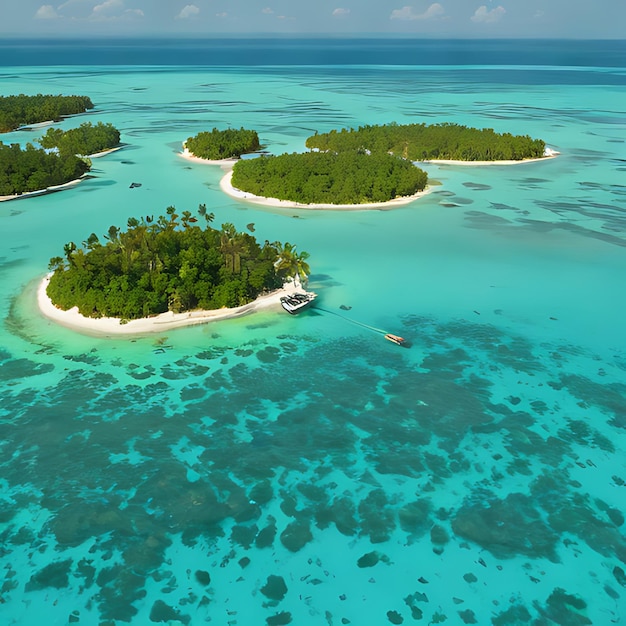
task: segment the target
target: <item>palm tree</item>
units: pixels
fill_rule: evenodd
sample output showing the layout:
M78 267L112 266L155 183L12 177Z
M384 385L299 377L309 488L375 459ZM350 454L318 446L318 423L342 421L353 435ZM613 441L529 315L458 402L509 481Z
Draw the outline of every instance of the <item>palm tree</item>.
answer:
M64 269L65 261L63 257L57 256L51 258L49 262L48 269L53 272L55 272L58 270Z
M67 260L71 266L75 265L73 254L77 248L75 242L69 242L64 245L64 253Z
M306 252L297 253L296 246L287 242L283 245L277 242L276 246L278 254L278 259L275 266L278 271L284 273L287 278L293 278L295 287L304 286L310 273L310 267L306 261L310 255Z
M204 217L207 223L207 224L211 223L214 219L215 216L213 212L207 213L207 211L206 204L200 204L198 210L198 214L202 217Z
M249 247L247 243L240 233L236 233L230 243L230 250L233 257L233 269L234 273L239 274L241 273L241 257L248 257L250 252Z
M186 210L184 212L183 210L181 221L184 228L187 229L189 225L189 222L192 216L190 211Z
M170 226L171 228L175 228L179 224L175 221L179 217L174 206L169 206L166 210L167 213L170 217Z
M294 261L295 268L294 283L297 286L298 281L304 287L308 281L308 277L310 274L310 267L306 260L310 257L309 253L304 251L295 254Z
M234 244L237 233L235 226L231 223L223 223L220 233L220 249L227 262L226 264L229 269L234 272L235 266L235 248Z
M87 239L87 240L82 242L84 247L91 251L92 250L97 247L101 245L98 236L94 233L92 232Z
M113 243L117 243L120 230L119 228L113 225L108 228L108 234L104 237Z

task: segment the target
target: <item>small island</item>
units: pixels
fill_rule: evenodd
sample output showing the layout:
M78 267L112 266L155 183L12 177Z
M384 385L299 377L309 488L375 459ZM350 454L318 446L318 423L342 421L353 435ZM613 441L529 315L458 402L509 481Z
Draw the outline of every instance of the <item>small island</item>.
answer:
M115 326L132 325L133 321L158 316L163 323L171 320L193 323L227 317L254 309L255 304L278 303L278 296L287 292L285 285L293 278L293 289L310 274L306 252L298 252L293 244L267 241L260 245L251 234L237 231L232 223L223 224L219 230L210 226L215 214L207 212L206 205L200 205L196 217L189 211L176 212L175 207L168 207L165 215L129 218L126 232L111 225L102 244L94 232L78 247L73 241L64 245L64 255L50 259L49 269L52 273L46 280L47 291L40 295L40 305L44 311L56 308L49 316L61 321L57 312L73 310L85 318L115 318L111 332L115 332ZM46 297L50 302L47 310L45 304Z
M261 145L256 131L242 128L221 130L214 128L209 132L201 132L193 137L189 137L183 145L190 155L204 160L215 161L227 159L237 159L244 154L252 153L260 150Z
M17 144L6 145L0 142L0 201L41 194L65 188L79 181L91 168L91 159L80 155L99 156L119 148L120 132L110 124L99 123L94 126L90 123L83 123L78 128L65 131L58 129L51 129L38 141L44 148L39 149L28 143L24 150Z
M45 95L39 94L30 96L23 94L18 95L0 96L0 132L9 132L26 125L57 121L69 115L81 114L95 107L89 97L74 95L67 96L57 95Z
M384 209L407 204L428 192L428 174L416 166L420 163L490 165L508 165L542 160L556 156L558 152L547 148L543 140L507 133L497 133L492 129L478 129L450 123L400 125L393 123L387 125L369 126L312 135L305 140L310 152L277 155L261 155L256 158L239 160L245 149L236 151L231 147L217 151L193 144L194 137L188 140L181 156L193 161L219 165L228 170L220 182L221 189L233 197L264 206L297 208L354 210L363 209ZM221 140L220 130L201 134L203 140L215 147ZM256 133L242 129L236 132Z
M386 154L369 154L363 151L335 152L316 152L285 154L238 161L233 168L231 185L238 190L258 196L305 205L358 205L381 204L401 198L412 198L426 188L427 174L409 162Z
M44 193L49 190L65 186L70 183L79 180L90 168L90 160L82 159L74 155L63 155L48 152L43 149L37 149L29 142L23 150L19 144L6 145L0 142L0 201L18 198L23 195Z
M112 124L99 122L95 125L87 122L76 128L65 131L58 129L51 128L37 141L45 150L56 150L61 156L78 155L95 155L119 147L120 139L120 133Z
M353 129L332 130L328 133L316 134L307 138L305 147L325 152L367 151L372 154L391 154L410 161L437 161L441 160L465 162L478 162L520 161L544 158L546 154L546 146L543 140L507 133L497 133L492 129L478 129L451 123L429 125L423 124L414 124L402 125L392 123L385 125L368 125Z

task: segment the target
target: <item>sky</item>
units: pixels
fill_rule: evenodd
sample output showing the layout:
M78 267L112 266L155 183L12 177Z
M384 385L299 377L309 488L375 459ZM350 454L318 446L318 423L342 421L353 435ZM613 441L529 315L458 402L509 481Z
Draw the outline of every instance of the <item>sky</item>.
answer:
M168 34L209 35L242 34L346 35L351 36L377 34L422 37L487 38L587 38L591 39L626 38L626 0L442 0L435 2L428 0L83 0L0 0L0 32L2 36L99 35L124 36L144 36Z

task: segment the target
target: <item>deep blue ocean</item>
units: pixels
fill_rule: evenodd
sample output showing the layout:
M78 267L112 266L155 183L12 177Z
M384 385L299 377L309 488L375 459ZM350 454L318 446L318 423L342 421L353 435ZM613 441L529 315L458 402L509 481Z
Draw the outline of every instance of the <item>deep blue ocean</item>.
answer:
M626 625L626 41L340 39L149 39L19 40L0 41L0 94L85 94L96 108L54 124L66 130L86 121L111 123L122 132L123 149L93 161L92 177L57 193L0 202L0 624L25 626L276 625L316 626L410 624L523 626ZM294 318L277 307L235 319L131 337L81 334L42 317L35 296L51 257L63 254L63 244L126 225L128 218L162 214L169 205L194 212L200 203L215 213L215 225L230 222L261 240L288 241L308 252L317 306ZM393 122L457 123L542 138L558 157L510 166L425 164L432 188L428 195L393 210L352 211L268 208L232 198L220 191L221 167L181 159L182 142L201 131L229 127L255 129L270 153L304 151L306 138L317 131ZM47 129L33 126L0 136L3 143L35 143ZM404 336L411 346L403 349L384 340L380 330Z
M548 65L567 67L623 67L626 56L626 40L581 41L577 40L477 40L386 38L343 39L339 38L194 38L183 39L168 37L137 39L118 38L50 39L6 39L0 42L0 64L5 66L32 65L201 65L218 66L241 65L247 66L304 65L426 65L469 66L473 65L526 66Z

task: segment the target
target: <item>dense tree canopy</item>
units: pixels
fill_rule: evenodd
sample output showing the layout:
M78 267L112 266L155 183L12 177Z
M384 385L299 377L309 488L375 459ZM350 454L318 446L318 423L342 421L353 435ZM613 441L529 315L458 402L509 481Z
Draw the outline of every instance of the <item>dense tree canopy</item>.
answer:
M85 96L79 96L45 95L39 94L32 96L21 94L20 95L0 96L0 132L9 132L23 125L32 124L47 121L56 121L67 115L83 113L94 106L89 97Z
M229 129L221 131L215 128L210 132L201 132L193 137L189 137L185 143L189 151L197 157L212 160L218 160L228 158L238 158L243 154L255 152L260 149L259 139L256 131L243 129Z
M73 155L62 156L54 153L47 153L42 149L36 149L32 144L28 144L24 150L17 144L6 145L0 142L0 195L11 195L44 189L48 187L65 183L78 178L88 171L90 167L89 161L81 159Z
M305 141L308 148L336 152L360 150L366 150L376 154L391 154L414 161L437 159L446 159L470 161L522 160L528 158L538 158L544 156L545 142L528 136L517 136L507 133L500 134L491 129L479 129L448 123L432 125L418 124L400 125L394 123L386 125L360 127L356 130L352 129L333 130L328 133L316 134Z
M384 202L398 197L409 196L425 188L427 181L426 173L409 162L386 154L369 155L364 152L353 151L340 153L320 152L285 154L278 156L266 156L237 162L233 171L232 183L236 188L257 195L308 204L358 204L374 202Z
M113 125L100 122L94 125L88 122L82 124L77 128L64 131L60 129L50 128L47 132L38 142L46 149L56 148L61 155L91 155L118 146L120 141L120 133Z
M65 310L77 306L83 315L94 317L108 316L129 320L169 311L179 312L196 309L214 309L237 306L253 301L260 294L280 287L288 276L307 270L306 253L295 254L294 246L278 242L259 244L252 235L237 231L231 223L223 224L219 231L209 225L214 216L201 204L196 218L188 210L178 214L174 207L169 207L164 215L154 219L149 216L140 219L130 218L125 233L115 226L110 227L103 244L94 232L79 247L72 241L64 246L64 256L51 258L49 267L53 272L48 288L48 294L54 304ZM201 228L199 222L206 222Z

